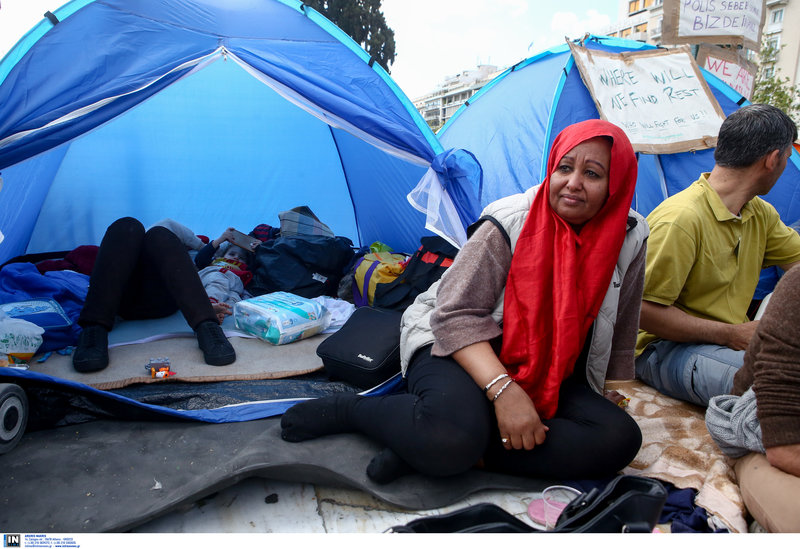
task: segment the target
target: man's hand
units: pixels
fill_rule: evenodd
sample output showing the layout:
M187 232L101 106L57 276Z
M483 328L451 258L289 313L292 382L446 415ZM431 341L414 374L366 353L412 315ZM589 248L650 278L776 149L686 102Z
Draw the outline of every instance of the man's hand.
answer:
M758 325L759 321L757 320L741 324L729 325L729 339L724 345L734 350L746 350Z
M766 449L766 457L770 465L795 476L800 476L800 444L785 445L772 447Z
M549 428L542 423L533 403L530 398L520 386L513 381L494 402L495 412L501 437L508 440L502 444L507 449L518 449L532 450L535 446L543 443ZM494 391L498 391L503 383Z
M661 338L672 341L686 343L710 343L725 346L735 350L746 350L759 321L752 321L740 324L730 324L723 322L699 318L691 315L674 306L667 306L643 300L640 315L640 328Z

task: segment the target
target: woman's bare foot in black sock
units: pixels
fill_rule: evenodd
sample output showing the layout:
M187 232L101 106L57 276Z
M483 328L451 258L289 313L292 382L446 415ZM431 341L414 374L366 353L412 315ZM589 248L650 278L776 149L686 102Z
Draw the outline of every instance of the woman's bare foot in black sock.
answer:
M295 405L287 410L281 418L281 437L285 440L291 442L299 442L327 435L349 432L352 428L348 420L350 408L359 396L354 393L344 393L336 395L305 401Z
M367 468L367 474L370 479L379 484L386 484L395 480L400 477L414 472L413 468L398 456L395 452L388 448L385 448L371 460Z

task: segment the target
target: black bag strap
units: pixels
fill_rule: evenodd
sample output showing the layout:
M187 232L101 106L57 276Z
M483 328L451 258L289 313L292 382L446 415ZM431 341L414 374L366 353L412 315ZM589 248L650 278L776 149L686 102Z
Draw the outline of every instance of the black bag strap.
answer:
M396 533L524 533L535 532L535 529L496 505L489 503L480 503L445 514L429 516L413 520L405 525L392 527L389 531Z
M651 533L654 529L646 522L631 522L629 523L625 523L621 530L621 533Z
M500 231L510 249L511 243L510 237L507 232L503 226L497 219L492 216L488 215L484 215L472 224L467 228L467 234L468 238L485 222L490 222Z

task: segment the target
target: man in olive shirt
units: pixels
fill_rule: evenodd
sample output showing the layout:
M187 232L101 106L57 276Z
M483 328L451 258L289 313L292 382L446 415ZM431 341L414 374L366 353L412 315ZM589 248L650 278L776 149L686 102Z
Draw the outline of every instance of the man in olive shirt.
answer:
M777 108L766 105L750 105L731 114L721 126L715 153L715 167L685 190L665 200L647 218L651 231L648 243L645 284L636 352L637 377L667 395L705 406L711 397L731 392L734 374L742 365L744 353L757 324L746 317L762 268L774 265L787 269L800 261L800 235L782 222L773 206L757 196L768 193L783 172L797 137L797 128L790 118Z

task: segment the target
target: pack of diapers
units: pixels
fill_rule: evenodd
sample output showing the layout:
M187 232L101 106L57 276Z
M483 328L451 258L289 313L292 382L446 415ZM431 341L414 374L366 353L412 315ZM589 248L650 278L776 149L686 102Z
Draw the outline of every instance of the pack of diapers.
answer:
M235 327L273 345L282 345L313 336L328 328L331 322L331 314L321 303L286 292L274 292L235 303L233 309Z

